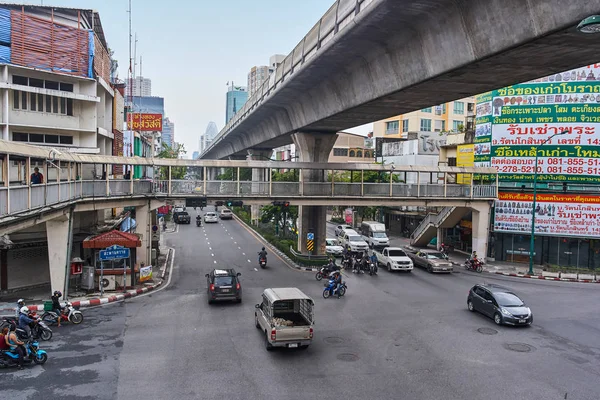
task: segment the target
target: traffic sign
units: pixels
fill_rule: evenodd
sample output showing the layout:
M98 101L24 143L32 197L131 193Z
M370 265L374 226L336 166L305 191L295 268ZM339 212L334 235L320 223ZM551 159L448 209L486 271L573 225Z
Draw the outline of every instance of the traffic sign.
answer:
M158 226L157 225L153 225L152 227L152 231L155 232L158 230Z
M114 246L110 246L103 250L100 250L99 255L101 261L115 260L129 258L130 256L130 250L131 249L116 245L112 245Z
M311 232L307 234L307 240L314 240L314 233Z

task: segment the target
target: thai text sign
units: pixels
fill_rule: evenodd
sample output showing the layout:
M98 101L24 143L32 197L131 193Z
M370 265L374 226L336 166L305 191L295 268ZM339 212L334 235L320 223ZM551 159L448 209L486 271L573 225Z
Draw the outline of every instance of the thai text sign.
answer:
M583 183L600 183L600 151L596 150L600 144L600 63L588 66L542 78L522 84L500 89L478 97L478 111L480 102L489 106L477 115L475 138L475 165L497 167L500 179L504 181L531 181L535 172L535 157L537 148L538 162L538 181L565 181ZM551 135L567 132L556 136L542 145ZM483 151L477 152L479 145Z
M127 123L128 129L136 131L162 131L162 114L135 113L129 113L127 116Z
M592 237L600 237L600 196L556 194L538 194L536 202L535 234L565 236ZM499 198L496 202L495 211L494 230L499 231L529 234L531 230L533 195L518 193L499 193Z
M130 257L130 250L131 249L116 245L114 245L99 251L99 256L100 260L105 261L110 260L125 259Z

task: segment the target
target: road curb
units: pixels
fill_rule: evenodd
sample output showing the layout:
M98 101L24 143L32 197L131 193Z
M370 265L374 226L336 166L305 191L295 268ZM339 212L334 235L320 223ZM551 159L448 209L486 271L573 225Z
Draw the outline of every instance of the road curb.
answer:
M250 230L257 236L275 253L287 263L291 267L298 270L308 272L318 272L320 268L312 267L302 267L297 264L283 252L274 246L268 241L259 233L240 218L233 212L233 216L239 223L243 224L246 228Z
M86 300L77 301L73 301L72 304L75 308L83 308L107 304L135 297L142 294L152 291L162 285L163 281L161 280L155 284L141 288L130 290L124 293L114 295L106 297L99 297ZM44 304L40 305L27 305L28 309L39 312L44 311Z

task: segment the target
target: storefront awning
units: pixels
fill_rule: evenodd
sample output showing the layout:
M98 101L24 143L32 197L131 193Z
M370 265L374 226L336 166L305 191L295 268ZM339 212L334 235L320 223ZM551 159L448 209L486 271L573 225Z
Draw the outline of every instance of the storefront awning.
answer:
M103 249L113 245L116 245L129 248L141 247L141 241L138 235L131 233L123 232L115 230L87 238L83 242L83 247L91 249Z

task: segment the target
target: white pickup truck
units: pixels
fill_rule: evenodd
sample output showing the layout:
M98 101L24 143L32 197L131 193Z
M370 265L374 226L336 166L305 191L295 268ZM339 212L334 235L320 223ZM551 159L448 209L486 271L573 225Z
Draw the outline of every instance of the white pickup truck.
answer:
M313 311L314 303L312 299L297 288L271 288L263 290L262 303L255 305L255 326L265 334L264 342L266 350L270 351L275 347L281 347L305 349L311 344L313 337L314 312Z
M398 247L385 247L381 251L373 250L377 257L379 265L386 267L388 271L400 270L405 271L412 271L414 267L413 262L408 256L404 250Z

